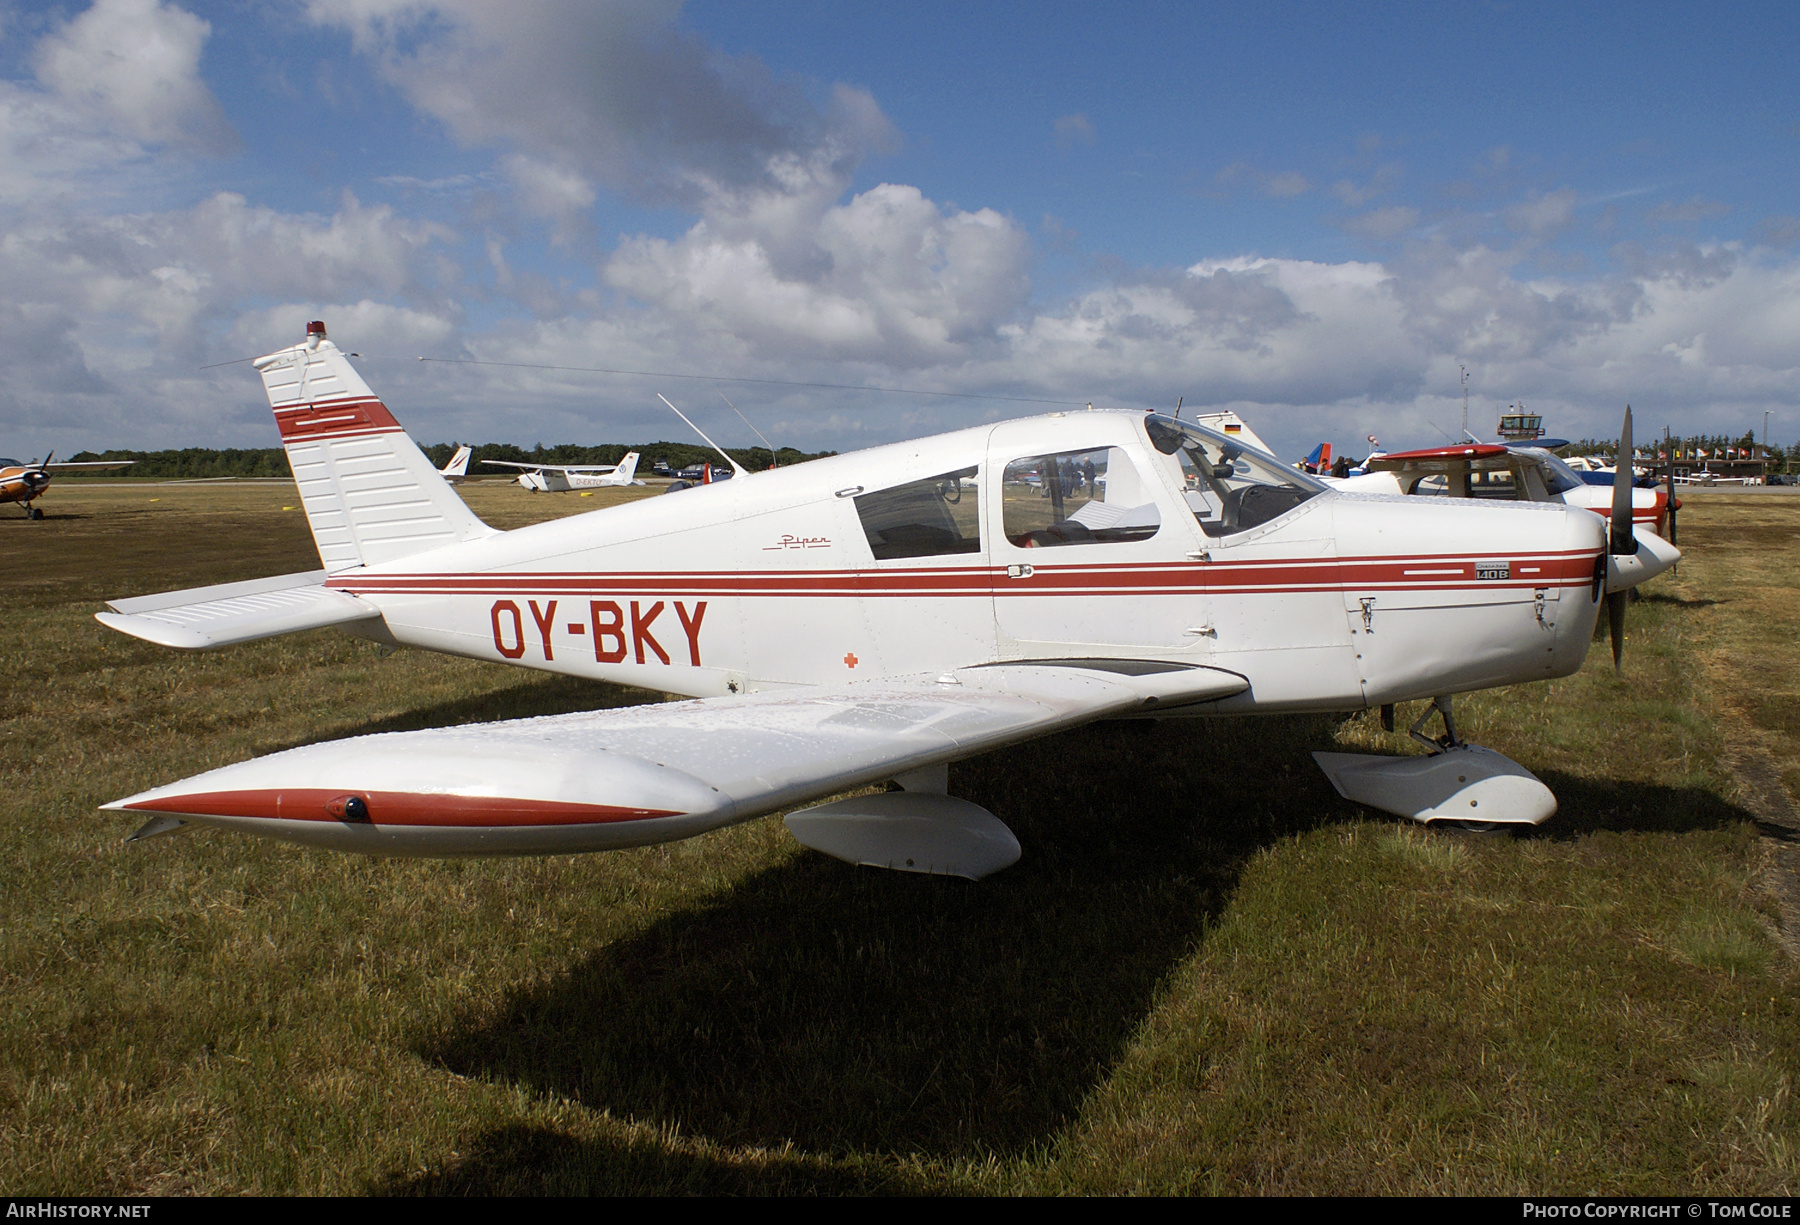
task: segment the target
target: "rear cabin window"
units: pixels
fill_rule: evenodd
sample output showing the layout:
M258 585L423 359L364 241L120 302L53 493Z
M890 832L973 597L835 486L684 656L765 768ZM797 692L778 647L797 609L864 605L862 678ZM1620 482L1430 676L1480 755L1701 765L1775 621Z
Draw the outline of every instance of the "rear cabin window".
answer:
M1161 520L1154 497L1127 454L1117 447L1108 447L1017 459L1006 465L1002 482L1004 533L1013 545L1026 548L1145 540L1157 532Z
M856 508L873 555L877 560L980 553L977 467L970 467L855 497Z

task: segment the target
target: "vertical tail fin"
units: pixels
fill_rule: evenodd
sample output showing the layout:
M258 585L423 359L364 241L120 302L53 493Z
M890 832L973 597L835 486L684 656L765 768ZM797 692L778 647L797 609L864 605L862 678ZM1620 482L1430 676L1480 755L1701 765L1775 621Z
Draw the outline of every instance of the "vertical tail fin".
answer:
M256 359L324 567L328 573L391 560L495 533L472 513L326 335L323 322L310 323L305 343Z
M466 476L469 462L472 455L472 447L465 445L460 445L452 457L443 468L439 470L441 475L447 477L461 477Z
M634 481L635 471L639 458L638 452L631 452L626 454L610 476L613 483L620 485L631 485Z

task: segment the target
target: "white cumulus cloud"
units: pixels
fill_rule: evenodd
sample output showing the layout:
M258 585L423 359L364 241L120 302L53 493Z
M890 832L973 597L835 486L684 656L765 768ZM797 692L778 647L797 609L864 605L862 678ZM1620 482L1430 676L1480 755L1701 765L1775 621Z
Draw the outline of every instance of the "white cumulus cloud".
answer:
M842 204L771 215L703 220L677 241L639 237L623 244L604 269L609 284L708 330L725 333L760 349L879 361L896 368L938 363L991 339L997 328L1024 304L1029 291L1030 244L1022 227L992 210L945 211L913 187L882 184Z
M838 84L818 107L798 81L778 79L755 56L726 57L697 38L671 28L680 4L658 0L625 0L604 4L573 0L502 6L479 0L312 0L307 11L319 23L343 28L411 102L468 145L511 149L652 203L678 202L694 208L741 193L807 194L820 182L842 190L859 159L894 140L893 129L868 92Z
M93 6L38 43L34 57L37 79L63 102L103 122L111 131L138 141L161 144L190 144L214 151L229 147L236 140L215 97L199 76L200 55L211 29L209 23L178 7L155 0L96 0Z

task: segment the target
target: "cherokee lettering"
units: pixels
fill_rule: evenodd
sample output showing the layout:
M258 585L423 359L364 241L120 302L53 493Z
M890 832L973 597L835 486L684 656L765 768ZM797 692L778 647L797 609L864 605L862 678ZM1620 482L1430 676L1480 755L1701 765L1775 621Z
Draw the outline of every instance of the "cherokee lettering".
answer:
M603 663L618 663L626 657L627 645L624 630L624 619L622 610L616 602L595 600L590 602L590 618L593 631L596 661ZM617 645L607 647L608 640Z
M691 665L696 667L701 666L699 639L700 628L707 608L707 601L697 601L691 619L682 601L675 601L674 606L677 616L688 639Z
M546 606L541 612L536 601L532 600L528 604L534 621L539 631L546 662L553 660L551 629L557 604L555 600L548 601Z
M632 639L636 662L642 665L645 661L644 647L647 643L652 651L665 666L671 662L670 656L650 633L650 626L665 608L664 601L657 601L646 613L641 616L638 601L631 601Z
M499 654L506 659L519 659L524 653L524 643L522 619L518 606L512 600L502 600L494 603L491 610L491 617L494 643ZM510 616L512 627L511 633L515 644L508 647L502 627L503 614Z

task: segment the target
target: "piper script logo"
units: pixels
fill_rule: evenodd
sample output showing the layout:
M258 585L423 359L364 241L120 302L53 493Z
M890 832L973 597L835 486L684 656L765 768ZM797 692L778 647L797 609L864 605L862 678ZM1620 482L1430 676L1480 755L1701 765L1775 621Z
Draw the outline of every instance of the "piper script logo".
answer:
M831 543L830 538L799 536L785 533L776 544L764 547L763 551L775 551L800 548L812 548L829 547Z
M1493 560L1480 560L1475 563L1475 578L1482 581L1504 581L1510 579L1510 562L1505 559Z

